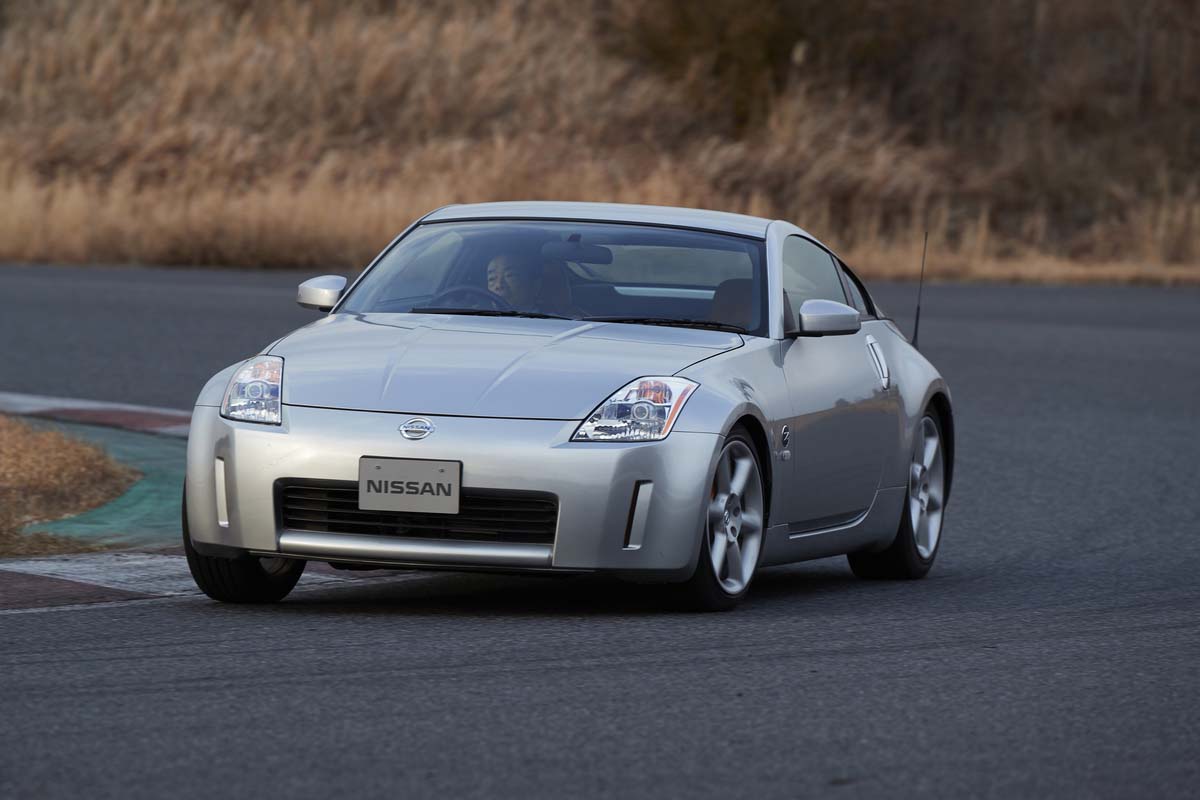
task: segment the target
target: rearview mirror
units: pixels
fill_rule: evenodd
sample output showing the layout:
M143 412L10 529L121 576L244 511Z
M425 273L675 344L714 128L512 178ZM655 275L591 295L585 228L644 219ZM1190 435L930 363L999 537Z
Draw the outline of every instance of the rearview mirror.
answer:
M851 334L860 330L861 322L858 310L842 303L823 299L808 299L802 303L799 314L799 330L795 333L800 336L818 336Z
M308 279L299 285L297 295L297 303L302 307L315 310L326 311L330 310L337 302L345 288L347 281L345 277L336 275L325 275Z
M563 242L554 241L544 244L541 249L542 257L548 259L588 264L607 265L613 263L613 253L609 248L598 245L584 243L577 241L570 240Z

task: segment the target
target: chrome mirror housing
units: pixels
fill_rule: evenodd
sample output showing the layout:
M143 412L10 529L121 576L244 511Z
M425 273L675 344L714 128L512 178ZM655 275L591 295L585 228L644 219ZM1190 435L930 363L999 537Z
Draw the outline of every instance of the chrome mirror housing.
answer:
M795 335L804 336L818 336L852 334L860 330L861 326L860 314L857 309L839 302L823 299L807 299L801 306L799 313L799 328Z
M335 275L326 275L308 279L299 285L297 295L297 303L302 307L315 310L328 311L336 304L346 286L347 282L346 277Z

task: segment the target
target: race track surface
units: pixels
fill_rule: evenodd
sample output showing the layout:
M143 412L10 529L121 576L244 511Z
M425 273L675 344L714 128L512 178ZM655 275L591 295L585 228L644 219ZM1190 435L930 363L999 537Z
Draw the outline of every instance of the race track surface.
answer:
M0 796L190 797L443 796L799 797L1193 796L1200 768L1200 291L1179 289L962 286L927 286L921 341L955 392L959 455L942 552L929 579L903 583L860 582L839 558L764 571L743 608L726 615L693 615L671 610L663 591L588 577L558 580L441 573L398 581L316 583L276 608L220 606L196 596L112 600L92 607L0 611ZM0 267L0 390L187 408L206 376L316 316L291 304L297 275L171 270ZM914 286L884 285L875 294L907 329Z

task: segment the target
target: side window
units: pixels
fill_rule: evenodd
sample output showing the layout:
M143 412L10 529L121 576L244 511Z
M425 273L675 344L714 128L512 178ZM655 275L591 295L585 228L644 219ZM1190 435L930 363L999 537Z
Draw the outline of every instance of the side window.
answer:
M793 329L797 322L796 317L803 302L810 299L825 299L847 304L847 299L838 270L833 259L826 251L801 236L790 236L784 242L782 264L783 289L787 300L785 307L789 313L785 323L785 329Z
M839 265L839 271L842 275L845 285L850 297L851 303L863 316L870 316L871 312L867 302L856 280L843 268Z

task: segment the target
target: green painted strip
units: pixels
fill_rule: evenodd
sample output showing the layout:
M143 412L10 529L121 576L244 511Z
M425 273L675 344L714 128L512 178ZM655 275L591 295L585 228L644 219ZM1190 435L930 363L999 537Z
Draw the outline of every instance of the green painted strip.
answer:
M61 536L76 537L111 546L173 545L180 543L180 502L186 464L186 440L104 427L37 420L25 420L35 427L59 430L68 435L102 447L111 457L138 470L144 476L121 496L103 506L66 519L26 526L25 532L43 531Z

